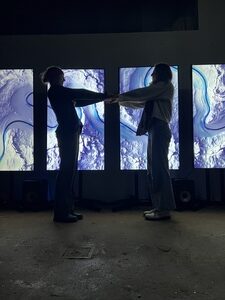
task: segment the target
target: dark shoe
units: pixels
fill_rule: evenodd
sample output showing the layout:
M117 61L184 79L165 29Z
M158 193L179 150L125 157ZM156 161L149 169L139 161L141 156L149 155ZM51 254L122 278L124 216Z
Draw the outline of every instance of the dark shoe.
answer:
M75 216L71 214L67 215L69 216L63 217L57 217L55 216L53 220L55 222L71 223L74 222L78 221L78 218Z
M72 213L71 211L71 215L76 216L78 220L82 220L83 219L83 215L77 212L73 211Z

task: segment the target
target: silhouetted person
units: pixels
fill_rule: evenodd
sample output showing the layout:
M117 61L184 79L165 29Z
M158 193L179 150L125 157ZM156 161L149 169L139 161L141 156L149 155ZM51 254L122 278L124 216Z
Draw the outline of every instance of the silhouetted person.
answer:
M79 148L79 139L83 125L78 117L74 106L81 107L99 102L106 98L105 93L98 93L83 89L76 89L68 88L63 86L64 80L64 74L61 68L53 66L47 68L41 75L43 84L49 83L50 87L48 91L48 97L52 108L56 116L58 124L56 131L56 135L58 143L60 160L60 165L56 183L54 205L54 222L74 222L84 217L73 210L74 201L72 197L72 191L73 179L77 171L78 156Z
M119 102L120 105L133 108L144 108L140 122L137 129L137 135L142 135L148 132L147 165L147 173L152 204L152 210L146 211L145 210L144 215L147 220L158 220L170 218L170 211L175 209L175 203L168 163L168 152L171 135L169 124L172 114L172 104L174 92L174 87L171 82L172 78L172 72L170 68L167 64L162 63L155 65L152 75L152 81L148 87L140 88L118 95L118 98L112 99L111 103Z

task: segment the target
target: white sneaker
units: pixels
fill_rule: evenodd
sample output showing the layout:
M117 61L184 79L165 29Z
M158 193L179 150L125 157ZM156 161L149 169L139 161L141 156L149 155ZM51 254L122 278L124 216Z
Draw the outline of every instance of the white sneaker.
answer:
M155 211L157 210L155 208L147 211L145 211L143 212L143 216L147 215L145 214L150 214L154 212Z
M148 214L145 214L145 219L148 220L162 220L169 219L171 218L170 211L158 211L156 210Z

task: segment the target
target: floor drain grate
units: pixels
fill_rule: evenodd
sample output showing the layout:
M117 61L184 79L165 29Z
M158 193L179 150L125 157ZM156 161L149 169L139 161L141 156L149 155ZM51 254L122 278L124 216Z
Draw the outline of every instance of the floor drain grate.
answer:
M86 246L81 246L77 248L67 248L63 255L64 258L69 259L88 259L92 258L92 257L94 250L94 245L90 245Z

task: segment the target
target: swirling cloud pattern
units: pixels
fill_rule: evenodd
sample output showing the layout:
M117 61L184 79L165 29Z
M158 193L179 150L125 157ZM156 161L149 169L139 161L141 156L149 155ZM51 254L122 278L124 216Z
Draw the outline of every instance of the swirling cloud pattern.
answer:
M147 135L143 136L136 136L136 129L142 114L142 109L135 109L120 107L120 166L122 170L131 170L146 169L147 165ZM170 169L179 169L179 133L178 110L178 68L174 66L172 67L173 77L172 83L173 82L175 89L172 118L170 125L172 133L168 156ZM151 74L153 70L153 67L136 67L132 68L120 68L120 93L126 92L138 88L148 86L151 81Z
M33 150L34 143L33 142L33 71L30 69L5 69L0 71L0 170L5 171L28 171L34 169Z
M91 105L80 108L76 108L78 115L84 125L80 141L80 148L78 162L78 169L83 170L104 170L104 103L101 102L96 104ZM83 88L97 92L104 92L104 70L100 69L64 69L65 79L64 86L72 88ZM59 155L57 142L55 134L55 131L58 125L53 111L48 100L48 111L47 134L47 170L55 170L59 168Z
M193 95L193 121L194 143L194 168L225 168L225 162L224 158L225 152L225 65L213 65L195 65L192 67Z

